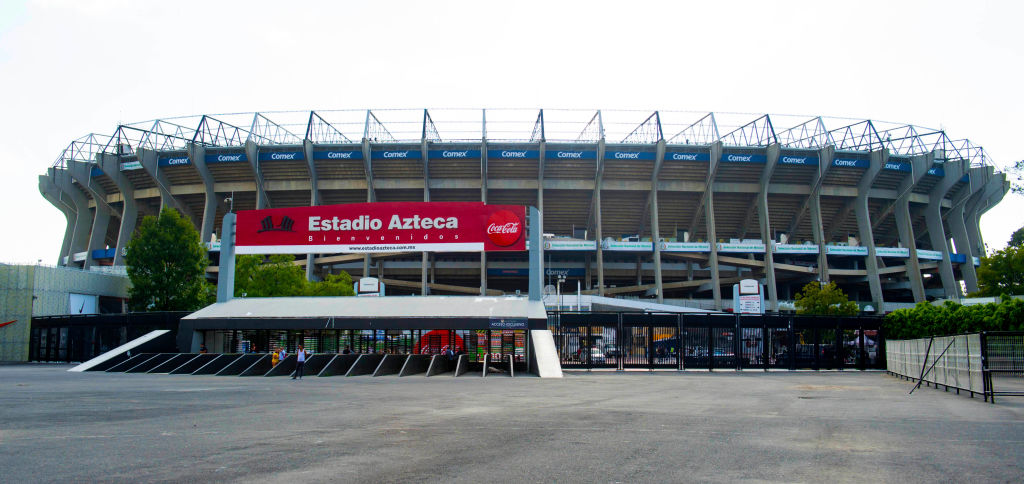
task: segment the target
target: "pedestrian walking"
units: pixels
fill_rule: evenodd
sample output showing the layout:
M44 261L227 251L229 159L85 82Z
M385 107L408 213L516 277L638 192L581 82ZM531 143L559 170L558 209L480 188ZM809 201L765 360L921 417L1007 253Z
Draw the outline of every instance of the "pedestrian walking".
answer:
M300 380L302 379L303 373L304 364L306 359L307 353L303 346L304 345L299 345L296 353L297 359L295 371L292 377L293 380L297 378Z

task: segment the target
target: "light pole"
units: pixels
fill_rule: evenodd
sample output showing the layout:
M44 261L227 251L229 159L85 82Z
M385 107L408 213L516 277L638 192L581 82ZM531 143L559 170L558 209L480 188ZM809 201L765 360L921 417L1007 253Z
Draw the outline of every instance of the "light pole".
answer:
M557 291L559 306L558 310L561 311L563 304L561 292L561 286L565 281L567 277L563 274L559 273L557 276Z

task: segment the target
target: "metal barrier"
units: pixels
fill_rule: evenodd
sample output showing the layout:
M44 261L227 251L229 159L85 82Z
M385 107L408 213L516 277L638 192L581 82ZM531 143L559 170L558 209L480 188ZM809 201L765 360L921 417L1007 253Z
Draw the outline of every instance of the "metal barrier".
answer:
M922 385L954 389L958 395L961 390L969 392L972 399L975 394L981 394L985 400L995 404L995 396L1024 396L1024 332L983 332L977 333L906 340L886 340L886 364L889 373L918 383L911 393ZM1001 390L996 390L994 381L999 381Z
M672 370L759 369L814 369L884 369L883 348L880 337L880 317L807 317L771 315L620 313L610 312L549 312L549 326L554 336L562 367L568 369L668 369Z

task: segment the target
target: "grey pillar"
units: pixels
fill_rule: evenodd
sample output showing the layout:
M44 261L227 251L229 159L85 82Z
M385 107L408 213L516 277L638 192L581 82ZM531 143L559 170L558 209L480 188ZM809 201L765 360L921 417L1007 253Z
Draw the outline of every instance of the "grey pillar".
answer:
M220 257L218 274L217 297L217 303L226 302L233 298L234 288L235 264L235 251L236 215L230 211L224 217L222 223L222 232Z
M173 184L166 177L159 168L159 154L155 151L142 148L136 148L136 155L144 173L153 181L161 195L161 209L164 207L172 207L179 211L182 215L191 219L192 216L179 201L177 198L172 195L169 187ZM194 225L199 226L201 221L193 220Z
M125 249L133 234L138 216L138 210L134 195L134 189L129 180L120 170L120 159L117 155L101 154L99 158L100 167L116 184L122 196L122 207L121 220L118 235L113 265L123 266Z
M1001 191L1006 175L990 173L985 178L983 187L980 194L968 202L965 211L965 223L967 226L968 238L973 253L980 257L987 256L986 252L980 232L979 225L979 219L981 214L988 209L986 206L990 197Z
M710 146L710 154L708 180L706 187L706 202L704 206L707 236L710 243L709 268L711 274L714 305L717 310L723 310L722 305L720 281L717 245L717 239L714 212L713 181L719 164L722 151L722 144L719 140Z
M655 165L652 173L651 188L651 230L653 246L653 256L656 297L656 301L660 304L664 302L663 287L663 279L661 255L660 242L659 209L658 198L658 181L661 167L663 164L666 143L664 139L660 139L657 143L655 158ZM603 150L603 139L602 141L602 152Z
M973 263L973 259L976 255L971 245L965 220L967 214L966 209L967 205L978 198L984 192L984 188L989 175L992 171L992 167L976 167L969 170L968 186L963 189L954 202L954 205L948 213L947 222L951 230L956 248L956 252L965 256L967 260L966 264L961 265L961 273L963 277L965 288L968 294L978 291L977 277L976 270Z
M303 150L310 176L310 202L311 206L316 206L321 205L321 195L319 189L318 174L313 156L313 142L306 138L303 142ZM307 261L306 266L306 279L312 282L315 270L315 254L311 253L306 256Z
M362 138L362 148L364 163L364 170L367 183L367 202L372 203L376 201L374 181L372 166L372 152L370 142L367 138ZM368 253L363 256L363 277L370 277L370 273L371 255Z
M75 229L69 252L66 254L69 263L74 263L73 255L79 252L88 251L90 232L94 223L93 212L88 206L88 202L85 196L72 182L70 173L65 169L59 169L51 167L49 170L50 176L63 193L67 195L75 206L76 216Z
M58 260L56 266L64 266L64 258L69 252L74 232L75 222L77 215L72 204L67 203L62 192L53 182L49 175L40 175L38 178L39 190L43 197L58 209L65 216L66 222L66 226Z
M963 176L969 167L969 162L965 160L951 160L943 163L944 175L929 194L929 204L925 213L926 223L932 248L942 252L942 259L939 263L939 272L944 292L946 298L958 298L962 297L961 289L955 278L952 268L948 240L944 230L941 212L941 204L947 193Z
M528 253L529 261L529 265L528 298L535 301L543 299L542 293L544 269L543 262L543 220L542 215L536 207L528 207L529 229L528 233L530 244L530 249Z
M93 224L83 268L88 268L97 264L91 251L106 248L106 235L112 215L118 216L122 215L107 202L107 192L97 184L92 183L92 169L95 165L91 163L69 160L67 161L68 171L74 180L92 196L95 207L93 214Z
M205 146L189 143L187 152L191 162L196 169L204 183L205 195L205 199L201 230L200 229L201 240L205 242L210 240L214 229L218 203L217 196L214 190L214 180L205 162Z
M779 144L771 144L766 151L766 163L760 181L760 188L757 198L757 211L762 241L765 245L764 269L769 302L767 310L778 311L778 306L777 286L774 268L773 239L771 229L771 224L767 201L767 193L771 177L777 164L780 154Z
M259 154L259 148L257 144L251 140L246 140L244 147L245 152L254 175L254 181L256 185L256 209L261 209L270 208L270 204L269 199L265 192L264 185L264 179L260 167L260 163L258 158Z
M486 204L488 201L487 167L486 162L486 138L482 142L480 167L481 185L481 201ZM487 253L484 251L480 251L480 295L487 295Z
M866 259L866 268L867 280L872 300L878 312L884 312L884 300L880 281L876 251L868 204L868 195L875 180L882 170L888 160L889 154L887 148L870 152L870 164L863 174L858 186L858 193L855 203L855 215L858 227L858 233L862 243L866 244L868 251Z

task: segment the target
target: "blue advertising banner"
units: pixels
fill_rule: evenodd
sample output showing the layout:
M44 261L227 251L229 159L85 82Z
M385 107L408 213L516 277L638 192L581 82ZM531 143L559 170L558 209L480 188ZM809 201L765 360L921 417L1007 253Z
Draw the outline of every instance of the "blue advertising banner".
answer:
M710 161L710 154L703 152L694 153L690 152L665 152L665 160L680 161Z
M942 177L944 176L944 170L945 169L940 166L934 166L928 170L926 174Z
M781 155L778 160L778 164L785 165L819 165L819 159L817 156L803 155L799 156L793 155Z
M898 171L908 173L912 172L912 168L909 162L896 159L890 158L890 161L886 162L884 166L884 170Z
M214 163L237 162L248 162L247 154L243 153L229 154L225 153L223 154L206 154L204 159L206 163Z
M296 152L281 152L259 153L258 158L259 161L300 161L305 160L304 153L300 151Z
M103 172L99 167L93 166L92 168L91 166L91 171L90 176L93 177L98 176L103 174Z
M158 158L158 165L162 167L174 166L185 165L190 165L191 163L188 157L181 156L183 157L176 157Z
M418 160L422 158L421 150L397 150L393 151L389 150L390 151L375 151L371 152L371 160Z
M766 163L766 156L757 154L746 154L722 153L720 161L725 162L750 163Z
M326 151L313 151L313 160L363 160L363 155L361 151L351 150L330 150Z
M539 159L540 151L538 150L491 150L487 150L487 155L489 159Z
M545 153L547 160L596 160L596 151L558 150L547 150Z
M428 150L428 157L432 159L479 159L481 154L481 150Z
M606 151L604 160L630 160L653 161L655 160L655 152L622 151Z
M870 164L869 160L863 159L847 159L835 158L832 162L832 166L839 167L860 168L864 169L868 168Z

